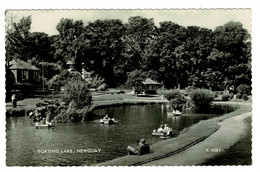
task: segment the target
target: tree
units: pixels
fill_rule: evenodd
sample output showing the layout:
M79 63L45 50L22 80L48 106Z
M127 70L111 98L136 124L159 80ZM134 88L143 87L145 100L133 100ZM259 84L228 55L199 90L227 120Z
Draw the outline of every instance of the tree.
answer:
M69 105L72 101L76 104L74 104L74 108L78 109L82 109L86 107L90 107L92 99L92 97L86 82L80 81L81 80L77 80L75 81L69 81L65 86L65 88L64 93L62 97L62 101L65 102L66 105Z
M28 57L28 53L30 52L30 48L28 45L29 42L28 39L30 33L31 23L31 16L27 16L29 17L24 17L17 23L14 22L9 25L11 25L6 31L6 39L5 43L6 55L6 61L7 63L13 59L19 59L24 60L26 61Z
M55 41L54 40L53 45L55 48L54 58L61 63L64 68L68 60L75 62L75 67L77 71L80 71L82 67L82 58L85 54L84 53L86 43L86 33L84 30L84 26L82 21L80 20L74 22L72 19L66 19L62 18L55 28L58 30L59 34Z
M54 61L53 57L51 53L51 43L49 38L48 35L42 32L33 32L28 35L28 46L30 47L30 51L28 53L28 59L31 59L34 63L38 65L40 61L48 62L52 62Z
M192 90L190 94L191 101L194 106L195 109L199 111L204 111L202 110L208 109L213 99L213 95L210 90L204 89L194 89L196 90Z
M116 68L120 68L120 64L121 62L125 63L121 56L121 52L123 48L122 36L125 30L124 26L120 20L114 20L97 20L94 22L90 22L86 27L88 41L86 54L88 55L84 59L84 63L87 64L89 70L93 71L100 76L104 77L106 83L111 87L116 86L115 80L116 80L115 76L118 76L113 72L117 72Z
M242 83L250 84L251 80L251 69L249 64L251 60L250 36L247 30L243 28L242 23L232 21L227 23L222 26L217 27L214 32L214 44L215 44L214 48L226 55L220 57L222 64L218 66L223 66L223 74L225 75L227 82L227 86L233 85L237 86Z
M145 79L148 76L143 72L141 71L136 69L136 70L133 71L128 73L127 82L126 80L126 85L127 85L134 88L135 90L139 87L140 87L142 83Z
M125 47L123 51L123 55L126 57L128 64L131 64L131 66L128 66L128 72L132 71L136 69L147 70L146 65L148 61L149 55L150 50L151 50L150 46L153 42L156 37L157 33L157 29L154 23L153 19L149 19L138 16L134 16L136 17L131 17L128 19L128 23L125 24L126 30L124 37L122 38L125 44Z
M159 27L158 30L158 35L156 38L155 45L151 50L153 56L152 55L149 57L157 57L153 62L154 62L154 68L152 63L148 66L151 66L151 69L153 69L158 71L157 78L158 81L163 83L166 88L173 88L178 86L179 85L178 80L176 83L177 74L178 76L180 72L181 74L181 70L176 70L177 66L175 65L179 65L180 69L181 62L178 57L180 57L178 53L177 47L181 46L182 42L186 39L186 29L183 27L172 22L161 22ZM156 60L160 61L159 62L155 61Z

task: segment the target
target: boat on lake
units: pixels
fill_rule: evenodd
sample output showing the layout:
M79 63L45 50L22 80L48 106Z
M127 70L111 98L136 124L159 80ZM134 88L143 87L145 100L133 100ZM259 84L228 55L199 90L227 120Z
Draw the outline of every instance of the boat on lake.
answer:
M179 116L183 115L181 114L183 113L178 110L174 110L171 112L167 112L167 115Z
M110 119L103 120L105 119L100 119L100 123L103 124L114 124L115 122L114 118Z
M35 124L36 128L48 128L52 127L52 123L50 122L42 123L36 122Z

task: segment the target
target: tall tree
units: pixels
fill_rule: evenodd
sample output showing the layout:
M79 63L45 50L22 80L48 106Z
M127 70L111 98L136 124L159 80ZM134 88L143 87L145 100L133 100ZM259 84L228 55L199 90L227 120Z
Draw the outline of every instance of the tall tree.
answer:
M232 21L227 23L222 26L217 27L214 32L214 44L215 44L214 48L218 50L224 54L224 56L221 56L219 62L219 66L222 66L222 70L224 75L226 77L225 81L226 86L234 85L236 88L240 84L244 83L248 85L251 81L250 69L248 63L251 58L251 53L248 53L248 49L250 49L250 36L247 30L243 28L242 24L239 22L234 22Z
M54 56L63 66L70 60L74 62L75 63L75 67L77 70L81 70L81 61L82 63L81 57L84 56L85 38L85 34L83 22L80 20L75 22L71 19L66 19L62 18L56 27L59 33L58 40L54 41L53 46L54 46L56 50Z
M123 38L125 44L125 48L123 52L123 55L127 58L128 62L132 66L128 66L128 71L132 71L136 69L143 69L145 66L148 60L149 56L150 46L157 34L157 29L152 18L150 19L145 18L138 16L134 16L136 17L131 17L128 19L128 23L125 24L126 28L126 32Z
M88 66L89 70L93 70L96 73L104 77L106 83L111 87L116 86L115 80L121 78L114 78L119 75L115 72L122 72L119 70L123 68L120 67L120 63L124 63L124 60L122 60L121 52L123 47L122 36L124 34L125 28L121 20L97 20L94 22L90 22L86 27L88 39L89 41L87 45L87 57L85 58L85 62Z
M7 63L13 59L21 59L26 61L28 57L28 53L30 52L30 46L28 46L29 43L28 38L30 33L31 23L31 16L27 16L29 17L24 17L17 23L14 22L10 24L11 26L7 28L6 33L6 39L5 43L6 53L6 59Z

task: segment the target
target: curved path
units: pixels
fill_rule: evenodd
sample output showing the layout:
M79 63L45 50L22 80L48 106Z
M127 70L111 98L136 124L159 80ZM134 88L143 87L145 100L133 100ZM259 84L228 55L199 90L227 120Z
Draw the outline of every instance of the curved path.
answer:
M237 142L245 133L246 128L246 124L244 123L244 119L251 116L251 112L229 118L219 123L220 127L217 132L214 133L209 137L203 141L191 147L184 151L166 158L150 162L142 165L146 166L182 166L199 165L206 160L214 157L220 153L224 150L229 148Z

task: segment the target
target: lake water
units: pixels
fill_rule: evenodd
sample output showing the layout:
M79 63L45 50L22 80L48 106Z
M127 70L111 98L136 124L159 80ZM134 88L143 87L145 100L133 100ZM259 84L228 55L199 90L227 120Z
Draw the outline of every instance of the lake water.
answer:
M57 124L52 128L36 129L34 124L28 116L18 117L8 117L6 120L6 132L7 144L6 164L9 166L79 166L85 164L89 165L113 159L127 154L126 147L129 145L135 146L137 141L141 138L145 138L150 145L161 140L160 138L151 136L151 133L154 128L158 128L162 124L167 123L177 133L186 127L188 127L200 121L218 116L221 114L205 114L185 113L179 117L174 117L167 114L168 109L166 105L158 104L150 104L148 105L141 105L129 106L113 107L95 110L94 113L98 116L95 120L70 124ZM114 125L100 124L99 117L101 118L107 113L117 121Z

